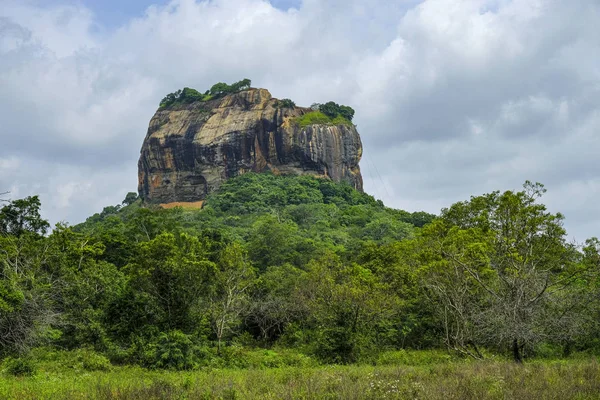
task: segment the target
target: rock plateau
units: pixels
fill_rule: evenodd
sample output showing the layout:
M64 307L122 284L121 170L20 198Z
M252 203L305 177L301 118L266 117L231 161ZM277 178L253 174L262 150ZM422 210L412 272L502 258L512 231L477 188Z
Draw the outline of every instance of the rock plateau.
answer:
M294 120L313 110L309 108L297 107L285 107L265 89L250 89L217 99L173 106L159 109L152 118L142 148L138 165L139 173L139 193L145 202L160 204L183 203L198 203L227 179L250 171L261 172L270 171L276 174L307 174L329 178L338 182L347 182L355 188L362 191L362 177L358 166L362 153L362 146L359 134L352 124L318 124L301 127Z

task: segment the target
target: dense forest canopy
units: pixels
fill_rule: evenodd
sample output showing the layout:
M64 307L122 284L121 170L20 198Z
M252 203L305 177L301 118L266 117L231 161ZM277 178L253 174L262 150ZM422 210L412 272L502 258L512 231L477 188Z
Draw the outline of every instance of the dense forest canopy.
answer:
M51 232L39 213L40 203L36 196L7 203L0 211L0 352L2 356L24 354L40 344L63 349L89 348L114 362L161 368L189 369L204 365L228 365L241 361L240 348L276 348L294 352L296 362L306 357L326 363L345 363L375 359L386 349L446 349L466 357L483 358L490 354L506 354L518 361L536 354L560 354L578 351L600 352L598 323L600 315L598 268L600 264L600 242L594 238L579 246L568 242L561 215L549 213L540 201L545 191L541 185L527 182L522 191L493 192L452 205L437 216L391 209L372 197L343 184L307 176L280 176L248 173L225 182L217 193L210 194L203 210L144 208L135 193L128 193L122 205L110 206L75 227L58 224Z

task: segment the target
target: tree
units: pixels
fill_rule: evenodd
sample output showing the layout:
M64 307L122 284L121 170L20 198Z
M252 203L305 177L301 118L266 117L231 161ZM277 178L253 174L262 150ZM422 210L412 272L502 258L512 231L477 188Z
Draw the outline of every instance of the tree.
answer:
M252 227L252 233L251 238L248 243L248 251L251 258L260 269L263 270L270 266L278 266L287 263L293 263L298 256L295 245L299 238L298 232L298 228L292 221L280 222L274 216L266 215L257 220Z
M196 90L191 88L185 87L181 92L180 100L184 103L191 103L197 101L201 101L204 99L204 95L199 92Z
M275 340L284 333L286 327L295 322L302 321L307 315L307 306L299 297L299 284L302 280L305 272L288 264L281 266L268 268L258 279L252 294L249 312L249 322L258 328L260 338L266 342Z
M230 89L230 87L227 83L220 82L213 85L210 90L210 94L213 96L218 96L223 95L229 93Z
M135 192L128 192L125 198L122 203L122 204L126 206L130 205L135 202L138 198L138 194Z
M284 108L295 108L296 105L295 102L288 98L283 98L278 104L279 107Z
M425 284L444 318L448 343L466 352L470 344L477 355L476 342L491 345L498 345L511 350L515 362L522 362L524 348L559 333L548 331L550 314L553 304L559 297L564 297L567 290L577 279L582 270L578 266L574 247L566 243L566 233L562 225L563 215L550 213L537 200L546 192L542 184L526 182L522 192L495 192L458 203L443 211L439 220L425 227L423 237L423 250L429 262L424 269Z
M343 105L342 104L339 108L339 114L346 119L350 121L353 119L355 112L351 107Z
M71 229L61 224L57 224L51 235L48 237L49 251L46 269L55 279L52 286L55 308L60 315L58 326L62 332L59 343L66 347L87 346L91 345L100 350L105 350L109 345L105 319L105 312L109 304L119 296L125 283L125 277L122 271L118 270L114 265L102 260L105 247L103 243L87 235L75 232Z
M319 110L320 111L324 114L331 118L335 118L339 113L339 105L332 101L327 102L327 103L320 105Z
M332 101L330 101L324 104L314 104L311 107L317 106L319 111L332 119L340 116L350 121L353 119L355 112L350 106L340 105Z
M251 80L246 78L242 80L231 85L232 92L238 92L240 91L249 89L251 86Z
M246 255L240 244L236 243L232 243L223 249L220 256L217 270L214 277L214 290L211 296L210 314L215 334L217 338L217 350L220 355L222 342L226 335L235 331L236 327L240 326L242 314L247 310L249 292L255 281L255 272L247 260Z
M26 353L31 347L40 343L47 337L53 323L57 321L58 315L53 306L53 290L55 282L44 271L48 255L47 239L35 233L24 231L18 236L0 234L0 356L9 353Z
M19 236L27 232L43 235L46 233L50 225L46 220L42 219L40 213L41 203L38 196L30 196L30 197L9 202L9 204L0 209L0 234Z
M120 336L156 329L163 331L180 330L184 332L194 331L201 319L200 310L205 306L204 302L211 278L216 272L215 264L207 258L207 244L197 237L186 234L176 234L164 232L149 241L138 244L136 259L125 268L128 273L128 283L120 298L113 302L110 312L114 330Z
M336 255L329 253L311 261L307 264L307 272L298 286L301 302L310 310L307 320L310 330L310 343L318 357L329 362L342 363L356 362L362 354L376 352L379 347L378 339L388 337L389 331L393 329L388 322L394 319L400 308L398 298L389 289L389 285L380 281L370 270L360 265L343 263Z
M178 101L181 95L182 91L181 89L178 90L172 93L167 94L161 101L160 103L160 107L167 107L173 104Z

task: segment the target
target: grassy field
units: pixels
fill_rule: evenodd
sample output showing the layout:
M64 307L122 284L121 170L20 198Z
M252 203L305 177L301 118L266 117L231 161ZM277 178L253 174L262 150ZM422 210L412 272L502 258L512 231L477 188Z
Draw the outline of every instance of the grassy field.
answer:
M452 362L417 366L397 365L375 366L331 366L307 368L242 369L204 370L185 372L153 371L129 367L114 367L109 371L84 372L80 370L46 371L42 369L30 377L10 377L5 374L0 378L0 399L210 399L462 399L600 399L600 364L593 360L581 360L531 362L521 366L503 361L465 362Z

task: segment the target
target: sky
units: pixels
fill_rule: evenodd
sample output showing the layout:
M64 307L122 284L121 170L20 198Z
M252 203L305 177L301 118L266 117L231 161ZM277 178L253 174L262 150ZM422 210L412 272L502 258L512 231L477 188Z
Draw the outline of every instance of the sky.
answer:
M204 91L214 83L251 78L254 87L268 88L275 97L290 98L301 106L331 100L352 106L365 151L361 164L366 191L393 208L436 213L455 202L496 190L519 190L526 180L542 182L548 191L542 200L552 212L562 212L570 238L578 242L600 234L600 161L600 2L596 0L267 0L44 0L0 0L0 192L9 190L12 199L39 194L44 216L54 223L61 221L76 224L108 205L118 204L137 187L137 161L148 124L162 96L186 85Z

